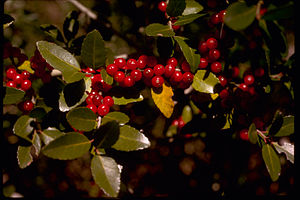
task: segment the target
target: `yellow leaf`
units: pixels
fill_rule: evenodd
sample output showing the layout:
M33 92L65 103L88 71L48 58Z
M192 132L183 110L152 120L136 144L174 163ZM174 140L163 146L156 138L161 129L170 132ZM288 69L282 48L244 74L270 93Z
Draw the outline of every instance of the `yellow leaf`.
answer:
M212 93L214 94L210 94L210 95L212 99L213 100L214 100L220 95L217 93Z
M32 74L34 74L34 71L31 67L30 61L27 60L23 62L24 63L17 68L20 70L25 70Z
M162 88L157 88L159 89L153 88L151 88L151 94L155 104L164 115L165 117L170 118L173 112L174 106L174 102L172 98L173 94L172 88L171 87L164 84L163 84Z

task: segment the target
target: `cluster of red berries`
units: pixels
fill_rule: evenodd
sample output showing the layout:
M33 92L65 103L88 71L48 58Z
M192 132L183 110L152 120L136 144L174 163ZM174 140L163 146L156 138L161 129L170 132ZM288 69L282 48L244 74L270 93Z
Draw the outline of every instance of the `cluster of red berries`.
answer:
M218 42L216 38L211 37L204 41L199 42L198 49L201 55L199 67L201 69L205 69L210 63L210 69L212 72L217 74L221 72L222 70L222 64L218 61L216 61L220 58L221 54L219 50L217 49L218 45Z
M53 67L46 62L44 58L40 55L39 51L36 49L33 56L30 59L30 63L33 70L34 68L34 75L36 78L40 78L43 82L44 83L49 83L51 80L51 72L53 69Z
M214 13L211 17L209 22L215 25L216 25L220 23L224 23L224 17L226 14L226 10L221 10L220 12L216 13Z
M166 12L167 7L167 3L164 1L160 1L158 4L158 9L162 12L164 13L166 18L169 18ZM171 17L170 16L171 23L172 21L172 29L176 31L177 30L182 26L179 25L173 25L177 20L175 19L177 18Z
M132 87L137 81L143 80L146 85L150 87L161 88L166 79L168 79L172 85L179 85L179 87L187 87L191 84L193 79L193 75L190 71L188 63L186 62L183 63L184 67L183 66L184 74L177 66L178 62L176 58L173 57L168 60L165 66L157 63L157 59L153 56L141 55L137 60L132 58L128 59L127 61L123 58L116 58L113 64L109 64L106 68L107 74L111 75L116 82L122 87Z
M13 66L11 65L6 67L8 68L6 71L6 86L11 87L17 88L22 90L25 91L29 90L30 89L32 84L30 78L30 74L28 71L24 70L20 72L18 72L16 68Z
M21 52L20 48L14 47L11 45L12 44L8 42L3 45L3 59L11 58L10 59L12 60L13 64L17 66L21 65L24 61L28 59L28 58L25 54L21 53ZM19 61L17 63L16 60L13 58L15 58Z

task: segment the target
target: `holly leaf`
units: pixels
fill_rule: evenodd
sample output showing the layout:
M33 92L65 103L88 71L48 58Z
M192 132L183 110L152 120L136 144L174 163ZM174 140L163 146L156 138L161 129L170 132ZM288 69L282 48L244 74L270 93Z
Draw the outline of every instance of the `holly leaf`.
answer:
M76 107L82 103L83 102L84 102L88 95L87 93L91 91L91 79L86 77L85 78L75 82L67 84L64 88L62 92L60 93L59 102L59 107L60 111L65 112L70 110Z
M108 195L112 197L117 197L120 189L120 185L121 181L120 179L121 173L121 169L118 165L113 158L105 156L96 155L92 158L91 165L91 169L92 175L97 185Z
M59 29L55 26L51 24L42 24L41 26L40 24L40 29L46 33L46 34L50 36L54 39L61 42L64 42L64 39L62 34Z
M30 152L31 152L31 147L33 146L18 146L17 153L17 158L19 167L23 169L30 165L31 164L33 160L32 156Z
M192 22L200 17L202 17L206 15L207 14L188 14L190 15L185 15L178 17L178 20L172 25L180 25L180 26L188 24Z
M96 119L97 117L95 113L90 109L86 107L78 107L71 110L67 113L66 118L70 125L74 128L80 131L89 131L93 130L96 126L97 124Z
M84 63L88 66L94 69L98 69L100 66L104 66L105 64L106 56L106 52L105 48L104 41L101 35L98 30L94 30L90 32L89 32L85 38L82 44L81 51L81 57Z
M18 118L13 127L13 130L14 134L30 142L32 142L31 139L28 138L28 135L33 131L33 127L30 124L34 119L30 117L27 115L22 115L22 116Z
M196 91L204 93L210 93L210 94L214 93L214 86L219 83L220 83L218 78L217 78L215 74L212 73L207 71L208 70L198 70L194 76L194 77L193 81L192 86Z
M277 181L280 175L281 170L281 166L280 161L278 156L271 145L267 144L264 144L262 148L262 156L265 163L267 169L272 180L273 181Z
M153 23L149 25L145 28L145 32L147 36L157 36L166 37L170 37L175 35L174 31L172 30L170 26L157 23Z
M294 133L294 116L289 115L291 116L280 117L282 116L277 117L273 123L268 127L268 131L270 135L272 135L276 137L279 137L288 136Z
M258 140L257 132L256 127L254 123L252 123L249 128L248 131L249 140L252 144L256 144Z
M226 10L226 14L224 18L224 23L230 28L236 31L238 31L242 30L246 28L255 20L256 14L256 5L248 6L246 2L242 1L238 1L231 4L230 4Z
M69 160L81 157L84 154L88 151L91 145L91 143L86 136L83 135L77 132L71 132L57 138L53 140L47 145L42 149L42 153L47 156L54 159L65 160Z
M146 136L136 129L128 125L125 125L120 127L120 134L118 139L114 145L112 145L112 148L122 151L131 151L140 150L146 148L147 148L150 146L150 142Z
M174 38L180 47L181 51L182 51L184 56L188 63L189 63L190 67L192 73L196 73L195 72L198 68L200 61L200 54L195 53L195 51L197 50L193 49L187 45L182 37L176 36Z
M172 87L168 86L164 83L162 87L160 88L151 88L151 92L152 98L155 104L163 114L165 117L170 118L173 112L174 106L175 105L173 100L172 97L174 93L173 92Z
M127 123L128 121L129 123L129 117L125 114L121 112L113 111L115 112L110 112L101 119L101 123L102 125L106 123L111 121L115 121L119 123L121 125L123 125Z
M38 41L36 44L39 51L41 55L46 61L49 64L54 68L62 72L63 77L66 82L69 83L75 82L80 80L84 78L85 74L80 72L80 66L78 62L74 56L70 53L61 47L53 43L45 41Z
M169 16L172 17L176 17L182 14L186 7L186 3L185 0L169 0L166 11Z
M65 134L65 133L62 132L54 127L50 127L46 129L44 129L44 130L40 132L40 136L45 145L47 145L53 140Z
M18 88L8 87L4 86L5 89L2 91L6 92L2 95L4 96L3 100L3 104L15 104L21 102L25 94L26 93L22 90L16 89Z
M294 164L294 145L290 143L286 142L282 145L280 145L276 142L272 142L273 145L279 154L282 153L284 153L286 156L287 160L288 160L292 163Z
M183 15L189 15L198 13L204 9L204 7L200 4L197 2L193 0L186 0L186 6L182 14Z
M113 120L111 121L109 121L101 125L99 129L96 129L94 135L95 135L94 146L96 146L98 148L110 148L118 139L120 133L120 129L119 124L117 121Z

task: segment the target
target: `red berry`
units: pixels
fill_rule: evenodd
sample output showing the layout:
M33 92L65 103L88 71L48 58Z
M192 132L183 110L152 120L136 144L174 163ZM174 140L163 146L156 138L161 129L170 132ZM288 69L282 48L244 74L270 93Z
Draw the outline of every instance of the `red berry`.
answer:
M194 76L191 72L185 72L182 77L182 80L183 82L189 84L187 83L192 83Z
M21 76L23 79L23 80L31 78L30 77L30 73L27 71L25 70L21 72Z
M235 66L236 67L232 67L231 72L232 70L231 76L232 74L232 78L237 78L238 77L240 73L240 69L239 68Z
M175 68L177 66L178 62L176 58L172 57L173 58L169 58L167 62L167 64L172 64Z
M212 49L210 50L208 55L210 59L214 61L215 60L217 60L220 56L220 51L216 49Z
M165 67L165 71L164 76L167 77L167 78L172 76L172 75L175 71L175 67L171 64L167 64Z
M161 87L162 87L162 86L164 82L164 80L162 76L159 76L158 75L154 76L151 80L152 86L156 88Z
M101 104L100 106L99 104L97 111L99 115L103 117L104 116L109 113L109 107L107 105L103 104Z
M172 25L172 29L176 31L177 30L182 26L178 25ZM172 24L176 22L176 20L172 20Z
M260 68L255 69L254 75L257 77L262 77L264 74L264 69L262 67L258 67Z
M96 73L96 71L92 68L89 67L85 69L86 71L86 73Z
M125 76L124 72L120 71L117 71L114 75L114 80L119 83L122 82L123 82L123 81L125 77Z
M185 121L184 123L183 119L181 115L178 120L178 127L179 129L183 128L184 124L185 126Z
M178 126L179 122L178 118L177 120L176 118L174 121L173 119L172 125L174 126Z
M128 59L127 61L127 65L128 69L134 70L135 69L138 67L137 62L137 60L133 59Z
M244 83L249 86L250 85L252 85L254 83L255 79L253 75L246 75L244 78Z
M219 74L218 78L220 82L220 83L223 87L227 84L227 80L224 76L220 75Z
M26 91L30 89L32 84L30 80L23 80L21 83L21 90L22 88L25 92Z
M202 42L199 43L198 48L198 49L200 53L204 53L208 51L208 48L207 43L202 41Z
M102 95L98 94L95 94L92 99L93 104L97 106L100 106L98 105L102 104L102 99L103 99Z
M186 72L190 72L190 67L189 63L185 60L184 60L181 65L181 67L182 71Z
M242 129L239 133L239 135L242 140L247 140L245 141L249 140L248 133L248 129Z
M181 72L179 71L175 71L171 77L171 80L175 82L180 82L182 80L183 76Z
M146 78L152 78L152 77L154 74L154 70L150 68L146 68L143 72L143 76Z
M91 81L93 86L94 86L102 80L101 74L94 74L96 75L91 76Z
M114 101L112 97L110 96L105 96L103 99L103 104L108 105L106 106L110 107L114 105Z
M114 60L114 64L119 68L123 68L126 64L126 60L123 58L117 58Z
M23 80L22 76L20 74L16 74L14 78L13 77L13 81L17 84L21 84L21 83Z
M13 81L9 81L5 84L7 85L5 86L12 87L16 88L16 83Z
M223 10L219 12L220 23L221 21L223 23L224 22L224 18L226 14L226 10Z
M165 70L164 66L160 64L158 64L154 66L153 71L154 69L154 74L160 76L164 74Z
M206 42L207 46L208 49L213 49L217 48L218 44L217 40L214 38L210 38L209 39L208 38Z
M228 97L229 95L229 93L227 89L223 89L220 93L221 94L219 94L221 99L224 99Z
M118 67L114 64L108 64L110 65L106 66L106 71L109 75L113 76L118 70Z
M23 102L23 106L22 107L24 111L31 111L33 109L34 105L32 101L31 100L27 100Z
M199 68L203 69L207 67L208 63L207 59L203 58L200 58Z
M90 109L95 113L97 113L97 106L93 104L88 104L86 107Z
M245 83L241 83L239 86L239 88L243 91L248 91L248 87Z
M6 73L6 77L12 80L14 79L14 78L17 74L16 70L14 68L11 68L7 69Z
M141 80L142 76L142 72L140 70L134 69L136 70L132 70L130 74L130 75L136 83L138 81Z
M211 63L211 71L214 73L220 73L222 70L222 64L221 63L216 61L216 62Z
M135 82L133 78L130 76L126 76L123 81L122 84L122 86L127 87L132 87L133 86Z
M85 100L87 104L93 104L93 101L92 100L94 96L95 95L90 93L86 99L87 100Z
M158 8L161 12L166 12L167 4L165 1L161 1L160 3L159 1Z
M221 22L220 16L219 13L216 13L212 15L210 20L212 20L210 21L214 24L217 24Z
M146 62L148 66L153 68L157 63L157 60L155 56L147 56L147 61Z
M138 68L142 69L145 68L145 67L147 63L147 56L146 55L142 55L138 58L137 63Z

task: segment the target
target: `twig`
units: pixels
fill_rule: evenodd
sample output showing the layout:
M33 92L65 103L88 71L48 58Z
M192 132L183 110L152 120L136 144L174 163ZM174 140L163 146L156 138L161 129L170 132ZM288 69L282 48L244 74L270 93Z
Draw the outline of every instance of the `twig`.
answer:
M85 13L91 18L94 20L98 19L97 18L97 15L94 13L89 9L76 0L66 0L68 1L78 8L80 10Z

